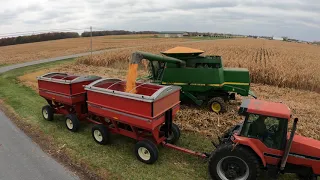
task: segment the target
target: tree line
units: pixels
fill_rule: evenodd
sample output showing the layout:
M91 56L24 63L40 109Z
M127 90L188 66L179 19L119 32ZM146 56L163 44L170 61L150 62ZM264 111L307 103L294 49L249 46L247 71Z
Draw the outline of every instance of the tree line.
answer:
M34 35L23 36L4 38L0 39L0 46L4 46L20 44L37 42L44 41L54 40L61 39L71 38L75 38L79 37L79 34L76 32L54 32L50 33L45 33Z
M71 38L76 38L80 37L78 33L76 32L53 32L51 33L45 33L33 35L20 36L16 37L12 37L4 38L0 39L0 46L4 46L20 44L38 42L45 41L62 39ZM137 31L139 32L132 31L118 30L114 30L112 31L94 31L92 32L92 36L97 36L116 35L120 35L139 34L156 34L159 32L151 31ZM91 36L91 32L86 32L86 31L81 34L81 37L89 37Z
M110 31L92 31L92 36L99 36L116 35L122 35L139 34L156 34L159 32L153 31L133 31L117 30L114 30ZM81 34L82 37L89 37L91 36L91 32L86 31Z

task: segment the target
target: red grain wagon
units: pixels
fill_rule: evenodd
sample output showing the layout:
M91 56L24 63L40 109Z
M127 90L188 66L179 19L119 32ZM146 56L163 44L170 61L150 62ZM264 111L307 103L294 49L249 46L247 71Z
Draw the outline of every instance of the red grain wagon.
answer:
M158 158L158 150L157 145L161 144L167 147L175 149L183 152L202 157L207 157L206 154L193 151L173 145L180 138L180 131L178 126L173 123L173 119L180 107L180 87L176 86L167 86L137 82L135 87L136 93L125 92L126 82L118 79L102 79L96 76L78 76L61 73L49 73L39 77L38 78L39 95L47 100L48 104L42 108L42 114L45 120L53 121L53 114L61 114L66 115L66 126L69 130L74 132L78 130L80 121L87 121L95 124L92 129L92 135L95 141L100 144L107 144L110 139L110 133L120 134L137 140L135 147L135 154L140 161L150 164L155 162Z
M66 126L69 130L73 131L77 131L79 126L79 120L85 120L87 115L86 92L83 86L91 83L101 78L97 76L81 76L73 75L62 73L57 73L53 72L37 77L38 81L39 95L47 100L48 104L42 108L42 114L45 120L53 121L53 114L61 114L66 115Z
M92 135L95 141L100 144L107 144L110 137L108 132L125 135L132 138L138 140L135 149L136 154L139 160L148 163L152 163L156 161L158 156L158 150L156 145L165 142L174 143L180 136L180 131L177 125L173 124L172 120L176 113L180 107L180 102L179 98L180 94L180 87L174 86L165 86L153 84L136 82L136 94L125 92L126 82L118 79L101 79L86 86L87 96L88 111L97 117L96 125L92 128Z

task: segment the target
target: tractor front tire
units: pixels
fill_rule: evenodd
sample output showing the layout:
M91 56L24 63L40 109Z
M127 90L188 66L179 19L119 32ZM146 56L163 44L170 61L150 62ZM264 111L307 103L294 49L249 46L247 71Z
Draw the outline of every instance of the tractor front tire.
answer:
M108 129L108 128L103 125L99 124L101 125L94 125L92 128L92 136L95 141L96 142L101 145L105 145L109 143L110 141L110 133Z
M211 99L208 103L209 109L214 112L218 114L221 113L225 113L227 110L227 104L222 97L215 97Z
M52 107L49 105L45 105L44 107L43 105L42 111L42 115L44 119L48 121L52 121L53 119L54 112Z
M65 123L68 130L70 130L72 132L76 132L78 131L80 126L80 122L75 114L69 114L67 115L66 116Z
M221 144L215 151L213 151L209 159L209 164L208 168L209 174L212 179L222 180L229 179L237 179L256 180L260 173L260 164L258 159L255 154L248 149L244 147L239 145L234 147L232 143Z
M138 141L135 146L135 154L138 160L144 163L148 164L152 164L157 161L159 152L157 146L151 141L146 139L144 140Z
M177 125L173 123L172 126L171 132L172 130L172 132L166 140L167 143L174 144L177 142L180 137L181 134L180 131L179 127ZM166 128L164 124L162 127L161 125L160 131L166 131Z

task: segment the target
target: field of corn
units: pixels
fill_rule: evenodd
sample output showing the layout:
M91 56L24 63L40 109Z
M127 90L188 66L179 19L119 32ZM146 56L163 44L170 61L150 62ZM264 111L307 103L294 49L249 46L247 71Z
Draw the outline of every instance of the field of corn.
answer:
M148 45L140 47L108 52L90 57L82 57L77 60L77 64L81 64L106 67L112 65L118 68L127 68L126 63L128 62L132 52L139 50L158 54L161 52L176 46L184 46L204 50L206 55L218 55L222 56L224 65L226 67L241 67L248 68L250 72L252 82L283 87L288 87L313 91L320 92L320 65L319 61L320 55L320 47L312 45L257 39L229 39L227 40L221 40L197 42L188 42L181 44L168 43L153 45Z
M82 38L75 38L59 40L41 42L15 45L0 47L0 66L4 65L13 64L42 59L75 54L77 53L81 53L90 51L90 46L91 38ZM150 45L177 42L183 41L187 41L190 39L177 38L173 39L163 38L154 38L153 35L120 35L116 36L110 36L94 37L92 42L93 46L93 50L99 50L119 48L127 47L146 46Z

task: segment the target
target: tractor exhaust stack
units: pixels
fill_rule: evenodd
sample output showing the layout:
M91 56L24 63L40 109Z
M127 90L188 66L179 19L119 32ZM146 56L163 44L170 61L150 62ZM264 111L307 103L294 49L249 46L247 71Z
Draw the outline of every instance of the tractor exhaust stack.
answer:
M295 118L294 121L292 129L289 140L288 141L286 145L286 146L283 157L281 161L280 171L283 171L286 165L286 164L288 157L292 144L292 143L294 136L297 126L298 118Z

